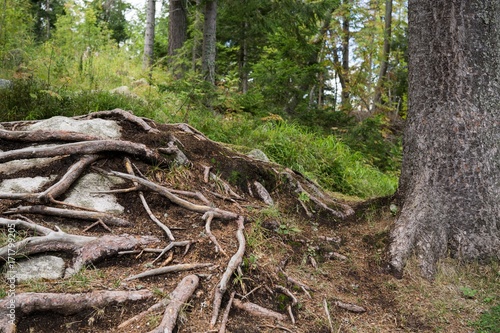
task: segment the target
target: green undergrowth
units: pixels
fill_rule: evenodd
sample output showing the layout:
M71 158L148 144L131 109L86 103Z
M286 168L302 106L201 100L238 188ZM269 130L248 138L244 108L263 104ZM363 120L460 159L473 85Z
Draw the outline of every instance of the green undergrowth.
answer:
M369 161L373 158L357 150L352 150L341 137L330 133L316 131L309 127L285 120L279 116L272 114L266 117L261 117L245 112L235 112L219 113L203 107L198 97L191 95L199 88L194 87L191 92L175 91L164 87L163 91L150 86L133 88L134 97L113 94L105 90L72 91L67 87L51 87L39 79L14 80L11 89L0 89L0 121L11 121L23 119L43 119L58 115L71 116L86 114L90 112L119 108L132 111L137 115L151 118L160 122L187 122L204 133L213 140L243 147L243 153L255 148L261 149L274 162L281 164L301 173L316 181L327 190L364 198L384 196L394 193L397 185L397 172L383 172Z

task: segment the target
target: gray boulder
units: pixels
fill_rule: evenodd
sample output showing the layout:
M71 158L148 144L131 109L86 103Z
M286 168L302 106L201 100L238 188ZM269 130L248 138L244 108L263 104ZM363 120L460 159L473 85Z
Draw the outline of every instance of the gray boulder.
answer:
M29 280L46 279L51 279L53 280L62 278L64 276L65 264L64 260L59 257L49 255L45 255L22 260L16 262L15 277L18 282Z

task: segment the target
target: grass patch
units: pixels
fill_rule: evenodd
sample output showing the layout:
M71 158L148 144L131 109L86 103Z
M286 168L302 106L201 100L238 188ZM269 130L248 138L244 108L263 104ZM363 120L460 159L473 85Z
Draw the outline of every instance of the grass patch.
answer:
M478 330L477 333L500 333L500 305L498 305L493 307L488 311L484 313L480 316L479 320L475 321L472 325L474 327Z
M444 330L456 332L467 326L473 326L481 332L500 332L498 324L499 313L498 306L500 291L500 267L498 262L493 262L487 265L483 265L476 263L463 264L453 259L445 259L439 265L439 269L434 281L428 281L421 277L418 264L416 259L411 259L405 270L405 276L403 280L397 281L398 304L400 304L403 318L419 318L420 322L435 328L437 332ZM420 306L415 307L415 299Z

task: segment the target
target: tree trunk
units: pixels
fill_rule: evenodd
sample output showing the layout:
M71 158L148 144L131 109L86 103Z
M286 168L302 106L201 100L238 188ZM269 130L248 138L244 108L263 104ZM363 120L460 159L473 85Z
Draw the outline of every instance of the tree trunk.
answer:
M216 28L217 6L217 0L207 0L205 6L205 16L203 32L204 33L203 40L202 68L202 72L205 80L215 85L215 70L216 48Z
M192 51L192 71L196 71L197 65L199 59L200 49L200 40L201 32L203 28L203 25L201 21L201 9L200 11L201 4L201 0L196 0L194 22L193 42Z
M143 69L147 69L151 67L153 63L153 47L154 43L155 23L155 0L147 0L147 9L146 26L144 48Z
M186 7L185 0L171 0L169 6L169 24L168 47L168 55L170 58L169 62L173 68L174 72L179 72L180 66L175 64L176 62L175 57L177 53L176 51L182 47L187 39L187 20ZM176 73L176 77L180 75L180 73Z
M380 69L375 95L373 102L373 108L376 109L381 102L382 93L383 89L383 85L386 79L387 74L390 51L391 30L392 22L392 0L385 0L385 18L384 39L384 43L383 47L381 64Z
M350 23L350 17L351 13L350 4L350 0L344 0L342 4L346 7L344 9L346 12L342 20L342 45L341 49L342 53L342 63L340 63L339 58L336 52L334 54L334 59L337 66L337 74L339 77L340 85L342 88L341 98L342 110L348 113L351 111L351 95L349 92L349 40L351 39L351 35L349 27Z
M434 275L437 261L447 255L467 261L500 258L500 84L500 0L409 0L409 109L404 138L404 155L398 195L404 203L392 234L392 243L390 247L391 265L395 272L401 273L407 259L413 252L417 254L423 274L430 278Z
M243 26L244 35L241 41L239 52L239 60L238 65L240 80L240 88L241 92L245 94L248 90L248 85L249 75L247 66L248 58L248 48L247 41L246 32L249 27L248 21L245 20L242 24Z

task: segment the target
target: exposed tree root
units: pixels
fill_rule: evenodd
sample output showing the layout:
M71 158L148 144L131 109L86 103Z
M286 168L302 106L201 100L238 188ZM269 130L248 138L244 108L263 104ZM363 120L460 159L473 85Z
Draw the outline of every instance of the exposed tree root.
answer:
M149 207L145 198L142 191L139 191L138 194L142 204L151 220L159 226L166 234L170 241L174 241L175 239L170 229L164 224L154 215ZM125 158L125 166L127 171L130 175L135 176L130 160L127 158ZM135 181L134 185L136 189L138 185Z
M0 139L11 141L26 142L34 142L34 143L50 141L67 141L72 142L83 141L87 141L102 140L99 137L76 132L60 131L48 131L44 130L28 131L13 131L2 129L0 129Z
M231 277L243 260L243 256L245 251L246 243L243 231L244 229L244 219L241 215L237 221L238 225L238 229L236 233L239 245L237 252L232 256L222 277L220 281L215 290L214 298L213 303L213 310L210 325L212 329L216 325L222 298L227 289L227 286Z
M205 231L214 245L215 245L215 251L220 253L227 257L227 254L220 245L214 235L212 234L211 229L211 222L214 216L212 212L208 212L203 215L203 219L207 220L206 221L205 226Z
M195 275L189 275L184 278L181 281L170 295L170 301L166 307L162 322L160 324L157 328L148 333L172 333L176 325L178 315L181 310L190 298L198 286L199 282L199 278Z
M159 255L153 261L153 263L157 261L166 253L170 250L175 247L181 246L185 246L186 247L185 251L183 255L184 255L188 252L190 245L196 242L197 241L190 240L186 240L188 241L182 241L172 242L166 247L162 250L161 251Z
M245 311L252 315L257 316L271 318L276 319L280 321L286 321L287 317L280 313L273 311L250 302L242 302L238 299L235 298L233 301L233 305L237 308L241 310Z
M57 208L39 205L35 205L33 206L23 206L11 208L3 213L6 214L37 214L61 217L76 219L91 220L100 220L109 225L120 226L124 227L131 226L132 223L124 219L106 213L91 211L80 211Z
M159 154L142 144L132 142L117 140L96 140L92 141L87 141L72 143L61 144L56 146L44 147L31 147L8 151L4 152L0 152L0 163L13 160L61 156L66 155L73 155L96 154L104 152L116 152L125 153L136 156L153 163L158 164L169 165L168 161Z
M225 333L226 329L226 327L233 300L234 300L235 292L232 292L230 296L230 298L227 304L221 321L221 325L219 331L219 333Z
M345 204L335 201L331 198L328 198L318 190L314 184L310 183L309 185L314 191L320 195L319 198L313 195L305 189L303 185L292 175L293 171L289 170L290 171L281 173L281 175L285 176L288 180L289 184L294 188L296 193L305 195L315 204L320 208L328 212L335 217L341 219L345 219L350 216L354 214L354 210L349 206ZM332 209L324 202L327 201L336 206L341 208L342 211ZM310 214L309 210L303 205L305 210L308 215Z
M180 264L163 267L146 271L139 274L134 275L127 278L123 281L130 281L136 279L153 276L170 273L173 272L177 272L202 268L213 266L213 263L196 263L194 264Z
M274 202L272 198L267 190L262 184L257 181L254 181L254 185L257 191L257 193L260 199L266 203L268 205L274 205Z
M335 305L346 310L357 313L361 313L366 312L366 309L360 306L350 303L346 303L339 301L334 302Z
M207 212L213 212L214 216L215 217L223 219L235 219L239 216L237 214L224 210L203 205L198 205L190 202L179 197L175 195L166 188L150 181L139 177L114 171L110 171L109 174L133 181L134 181L145 187L162 195L169 199L172 202L186 209L203 214Z
M94 112L84 116L76 117L73 119L86 118L101 118L111 116L118 116L130 122L135 124L143 129L144 131L154 133L159 133L160 131L154 128L149 125L141 118L134 115L131 111L127 111L118 108L111 110Z
M129 236L131 235L93 237L68 234L60 230L55 231L35 225L25 221L16 220L16 225L42 233L44 236L37 236L29 237L17 242L8 244L0 249L0 258L6 261L8 257L15 253L15 257L27 256L38 253L47 252L66 251L74 254L73 264L65 270L65 277L71 276L77 272L83 267L88 264L97 262L104 258L116 255L120 251L128 250L154 243L159 241L157 238L149 236ZM2 219L0 223L8 223L12 220Z
M97 308L101 308L111 304L123 303L130 301L142 301L154 297L150 291L145 290L143 291L96 291L88 293L71 294L59 293L24 293L16 295L12 298L7 298L0 301L0 331L4 333L16 333L16 325L9 322L12 318L20 318L36 311L51 311L66 315L74 314L86 309Z

